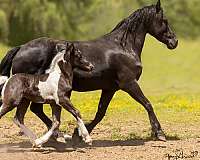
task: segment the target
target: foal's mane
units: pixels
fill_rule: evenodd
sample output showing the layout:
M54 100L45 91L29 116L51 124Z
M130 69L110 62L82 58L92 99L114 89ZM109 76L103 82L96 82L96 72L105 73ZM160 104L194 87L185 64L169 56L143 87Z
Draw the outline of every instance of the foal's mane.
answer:
M152 6L148 6L141 8L143 9L139 9L134 12L128 17L122 20L109 34L114 33L112 32L117 32L117 33L121 31L122 33L123 31L122 37L120 37L120 42L123 48L124 46L125 48L127 38L129 33L130 33L134 34L134 38L137 29L140 24L143 23L147 25L150 23L151 23L152 17L153 19L156 13L156 6L154 5L150 5Z
M62 51L58 53L57 54L53 59L50 67L48 72L50 73L50 72L54 71L57 64L60 60L64 59L65 50Z

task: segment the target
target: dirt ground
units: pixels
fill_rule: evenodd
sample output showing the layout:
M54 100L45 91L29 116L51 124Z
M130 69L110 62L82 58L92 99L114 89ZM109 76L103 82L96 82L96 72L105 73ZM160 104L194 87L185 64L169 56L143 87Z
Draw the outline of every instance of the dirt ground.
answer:
M113 140L105 137L110 133L105 131L103 126L97 127L92 135L93 140L93 146L89 147L85 145L80 145L78 149L75 150L72 146L71 142L64 143L62 142L49 142L41 149L33 150L31 144L27 138L18 135L19 130L12 122L2 119L0 125L0 160L54 160L52 159L61 160L65 159L74 160L95 160L99 159L104 160L154 160L163 160L192 159L200 159L200 138L180 140L169 140L166 142L162 142L150 140ZM31 122L33 123L28 123L36 130L45 131L45 127L43 125L39 125L36 120Z

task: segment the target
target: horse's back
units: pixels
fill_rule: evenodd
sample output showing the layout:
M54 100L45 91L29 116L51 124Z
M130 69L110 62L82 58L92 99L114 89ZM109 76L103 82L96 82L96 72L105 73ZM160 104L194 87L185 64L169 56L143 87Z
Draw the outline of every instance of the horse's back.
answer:
M53 58L56 54L55 47L58 42L59 44L59 41L57 40L52 40L54 39L43 37L45 38L41 38L33 40L23 45L22 45L20 49L16 55L13 60L12 69L13 74L18 73L40 74L44 73L47 68L49 67L51 62Z

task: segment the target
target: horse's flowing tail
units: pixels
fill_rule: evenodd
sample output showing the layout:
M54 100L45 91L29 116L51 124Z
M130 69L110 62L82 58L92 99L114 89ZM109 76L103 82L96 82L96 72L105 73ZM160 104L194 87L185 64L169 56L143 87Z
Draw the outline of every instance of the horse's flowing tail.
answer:
M12 64L12 61L15 56L19 50L20 48L21 47L16 47L8 51L6 55L2 60L0 64L0 90L2 90L2 87L3 85L10 76L10 72Z

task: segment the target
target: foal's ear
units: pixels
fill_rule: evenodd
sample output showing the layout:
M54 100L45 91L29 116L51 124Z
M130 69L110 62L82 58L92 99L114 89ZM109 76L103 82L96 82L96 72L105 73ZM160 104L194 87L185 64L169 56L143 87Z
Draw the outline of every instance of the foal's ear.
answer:
M70 44L68 48L68 49L70 52L71 53L75 51L75 47L74 44Z
M61 52L66 49L66 45L64 44L57 44L56 46L56 50L57 52Z
M161 9L161 4L160 0L158 0L157 4L156 5L156 12L159 13Z
M70 55L70 59L72 59L74 57L75 53L75 48L74 44L71 44L69 47Z
M66 51L64 57L65 60L68 61L70 60L72 55L74 55L75 51L75 48L73 44L69 44L71 45L67 46Z

